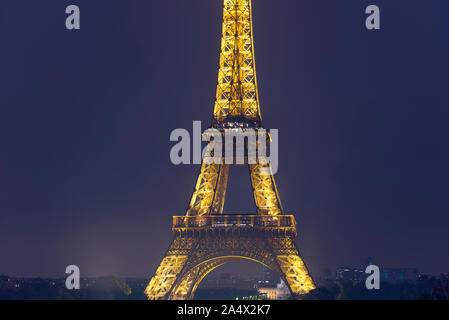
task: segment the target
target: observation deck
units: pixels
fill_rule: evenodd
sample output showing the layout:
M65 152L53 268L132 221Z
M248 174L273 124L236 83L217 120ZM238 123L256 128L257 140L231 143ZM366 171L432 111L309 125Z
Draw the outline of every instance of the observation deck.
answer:
M210 231L214 232L219 231L230 232L249 232L253 231L258 232L279 232L296 235L296 222L293 215L260 215L243 214L239 215L216 215L194 216L173 216L173 231L181 233L188 232L195 232Z

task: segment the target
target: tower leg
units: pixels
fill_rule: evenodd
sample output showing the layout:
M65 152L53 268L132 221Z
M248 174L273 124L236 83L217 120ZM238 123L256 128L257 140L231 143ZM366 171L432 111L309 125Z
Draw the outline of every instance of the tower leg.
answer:
M167 299L173 287L185 265L190 255L192 249L196 244L196 239L192 237L184 237L177 235L174 239L167 252L156 271L155 275L151 279L145 291L145 293L149 300L158 300Z
M182 269L188 257L189 256L166 256L162 261L151 280L145 291L145 293L149 300L157 300L164 299L168 293L171 289L177 278L179 273Z
M268 240L269 246L274 254L277 262L281 270L281 276L288 286L293 295L302 295L307 293L316 288L300 255L292 236L286 236L284 237L270 237Z

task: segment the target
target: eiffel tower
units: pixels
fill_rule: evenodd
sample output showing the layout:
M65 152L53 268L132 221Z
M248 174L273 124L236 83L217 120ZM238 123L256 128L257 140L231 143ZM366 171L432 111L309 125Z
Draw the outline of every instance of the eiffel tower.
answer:
M246 160L243 164L248 166L257 212L253 214L236 214L224 215L223 210L230 164L224 161L217 163L206 161L207 155L203 160L195 189L185 216L173 217L173 226L174 238L170 246L145 291L149 300L161 299L182 300L193 299L195 291L202 280L209 272L229 262L245 260L251 260L264 265L279 274L294 296L300 296L316 288L294 242L297 235L294 216L284 214L269 161L263 157L255 162ZM258 96L253 40L251 0L224 0L223 27L217 89L212 123L212 127L224 136L230 131L252 129L258 134L259 130L263 129ZM245 153L249 143L245 142ZM266 138L267 144L271 140Z

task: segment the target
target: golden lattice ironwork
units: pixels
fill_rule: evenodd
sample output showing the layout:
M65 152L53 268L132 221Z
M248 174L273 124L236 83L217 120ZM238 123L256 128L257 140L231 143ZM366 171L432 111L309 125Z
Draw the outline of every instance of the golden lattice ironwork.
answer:
M146 291L149 299L193 299L195 291L202 279L215 268L230 262L242 260L250 260L263 264L280 275L293 294L298 295L304 294L315 288L312 280L308 273L295 244L295 230L288 231L282 228L275 228L260 230L227 226L226 228L215 228L213 232L199 231L194 229L175 232L175 237L161 264ZM177 272L176 280L171 276ZM163 275L164 271L168 276Z
M211 161L203 161L196 185L186 214L189 216L201 216L215 214L222 214L224 205L225 198L230 165L223 163L219 164L211 163ZM282 214L283 210L269 162L258 159L256 164L244 164L249 166L250 175L253 191L254 200L258 213L264 215L275 215Z
M269 159L259 155L259 143L255 149L258 156L254 162L247 156L244 161L230 164L222 159L218 162L213 160L212 144L209 143L186 215L173 218L173 226L174 238L165 256L145 291L148 299L193 299L195 291L202 279L214 269L229 262L247 259L263 264L279 274L294 296L308 293L315 288L314 284L294 242L297 235L294 216L284 214L276 186ZM256 138L260 136L258 129L263 131L258 98L254 54L251 4L251 0L224 0L224 14L223 31L216 101L213 115L212 128L222 136L237 129L244 130L254 129ZM224 204L230 166L237 164L248 166L256 209L256 214L223 215ZM244 146L245 154L249 156L248 145L252 143L248 142ZM264 134L262 141L270 142Z
M252 13L250 0L224 0L223 23L220 62L215 106L214 109L214 120L219 123L223 123L227 120L235 118L242 118L260 123L261 119L257 86L252 26Z
M149 300L156 300L164 297L171 289L188 257L189 256L183 255L172 255L170 256L166 256L162 261L155 274L151 280L145 291L145 292Z

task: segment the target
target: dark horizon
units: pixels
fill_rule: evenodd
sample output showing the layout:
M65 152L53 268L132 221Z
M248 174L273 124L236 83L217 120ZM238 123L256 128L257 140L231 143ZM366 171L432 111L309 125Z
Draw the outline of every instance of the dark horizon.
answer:
M1 69L2 155L0 159L0 274L22 277L65 277L65 266L78 264L82 277L104 275L150 278L170 244L172 216L185 214L200 166L173 166L170 161L170 132L178 127L191 131L193 120L202 120L203 127L210 125L217 79L223 1L183 0L153 3L142 1L4 1L0 4L0 36L5 44L0 52ZM275 179L285 211L296 216L299 250L313 277L326 268L361 265L370 255L381 268L416 268L423 274L449 273L449 258L447 252L449 173L448 81L449 73L449 2L441 0L375 1L381 9L381 31L366 31L364 10L372 1L253 1L256 66L264 127L279 129L279 170ZM254 211L248 172L239 168L231 172L225 211L231 213ZM65 6L75 4L81 8L81 31L65 30Z

